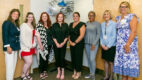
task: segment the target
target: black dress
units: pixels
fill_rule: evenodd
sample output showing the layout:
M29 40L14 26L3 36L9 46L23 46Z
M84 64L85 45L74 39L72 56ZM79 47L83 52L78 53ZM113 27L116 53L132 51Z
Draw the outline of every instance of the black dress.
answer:
M71 53L71 57L73 69L74 69L78 72L80 72L82 67L83 56L84 44L84 38L74 46L70 46ZM69 29L69 33L70 39L72 42L76 42L75 41L80 35L80 28L84 25L86 24L82 22L79 22L73 29L73 23L70 24Z
M64 23L61 24L61 25L58 23L54 23L52 27L52 36L54 40L55 38L60 45L63 41L64 43L64 39L67 38L68 38L69 31L68 30L68 24ZM66 48L67 44L65 42L65 45L61 48L57 48L56 44L54 43L53 47L54 46L55 59L56 61L56 66L59 67L64 68L65 64L65 58Z

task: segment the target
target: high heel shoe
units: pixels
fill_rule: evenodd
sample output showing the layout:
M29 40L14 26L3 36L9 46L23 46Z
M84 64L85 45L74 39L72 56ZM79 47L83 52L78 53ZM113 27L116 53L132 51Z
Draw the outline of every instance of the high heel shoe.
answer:
M74 79L79 79L81 76L81 72L77 72L76 77L75 75Z

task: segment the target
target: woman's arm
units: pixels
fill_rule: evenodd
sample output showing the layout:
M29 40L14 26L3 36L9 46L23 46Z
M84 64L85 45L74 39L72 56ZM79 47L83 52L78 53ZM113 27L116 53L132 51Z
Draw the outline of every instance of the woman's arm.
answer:
M136 34L137 26L138 22L136 16L134 16L130 22L130 26L131 32L129 36L128 40L125 46L124 47L124 48L127 54L128 53L130 52L130 46L134 39Z
M79 43L84 37L86 28L85 29L85 25L83 25L80 29L80 35L75 41L75 43Z
M9 35L9 30L10 22L6 21L5 21L2 26L2 34L4 47L8 48L7 49L7 52L10 53L12 53L12 48L10 46L9 37L8 39Z
M43 51L43 46L41 42L40 35L38 31L37 30L35 35L38 43L38 45L39 45L41 50Z

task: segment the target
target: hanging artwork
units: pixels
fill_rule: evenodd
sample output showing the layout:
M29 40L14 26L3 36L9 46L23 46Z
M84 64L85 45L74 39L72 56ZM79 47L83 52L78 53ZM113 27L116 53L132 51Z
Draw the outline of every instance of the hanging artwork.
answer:
M51 16L56 16L57 13L61 12L66 16L71 14L74 10L74 1L72 0L52 0L48 3L49 7L47 11L50 15Z

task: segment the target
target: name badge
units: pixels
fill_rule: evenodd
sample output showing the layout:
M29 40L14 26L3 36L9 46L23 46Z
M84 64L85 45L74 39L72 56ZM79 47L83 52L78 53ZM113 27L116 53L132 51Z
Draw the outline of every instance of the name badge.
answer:
M102 37L105 39L107 39L107 36L105 35Z

